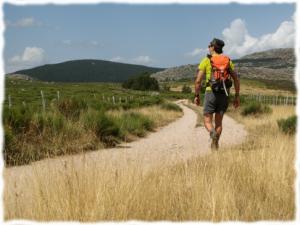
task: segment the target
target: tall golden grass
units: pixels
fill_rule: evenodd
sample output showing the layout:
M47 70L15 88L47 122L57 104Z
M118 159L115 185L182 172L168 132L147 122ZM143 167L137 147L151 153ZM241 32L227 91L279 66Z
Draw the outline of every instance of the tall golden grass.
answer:
M200 220L216 221L239 220L246 221L269 220L293 220L295 216L295 192L294 188L295 176L295 136L289 136L280 132L275 121L280 118L285 118L295 113L295 108L288 106L275 106L272 115L256 117L243 117L237 112L229 112L230 115L245 125L249 133L246 141L242 144L234 147L221 149L217 152L169 167L165 166L159 167L147 174L142 174L141 165L130 163L125 168L119 169L107 162L103 164L95 163L87 163L83 156L81 163L74 164L69 159L63 166L49 169L46 165L42 167L26 182L26 186L20 188L18 183L11 182L9 178L9 171L5 171L4 207L6 220L17 219L26 219L47 221L52 220L98 221L103 220L128 220L132 219L145 220L168 220L177 221Z

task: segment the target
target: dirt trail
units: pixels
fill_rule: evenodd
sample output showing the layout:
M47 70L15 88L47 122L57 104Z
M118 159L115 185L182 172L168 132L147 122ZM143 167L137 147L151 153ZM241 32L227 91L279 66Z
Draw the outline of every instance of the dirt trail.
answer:
M136 166L143 174L155 167L162 165L168 165L177 163L210 152L209 144L209 137L207 132L204 127L195 127L197 118L196 113L191 109L183 105L183 101L177 102L183 109L184 115L174 122L160 129L156 132L149 134L146 138L142 138L132 143L123 143L120 147L90 152L79 155L67 156L44 160L29 165L4 169L4 176L7 187L13 187L16 182L19 188L25 188L33 180L37 173L42 176L46 176L49 171L53 172L53 170L63 171L65 163L71 163L75 167L81 168L83 159L86 166L96 166L97 171L110 167L121 169L127 166ZM220 141L221 146L237 144L242 143L247 134L242 124L239 124L229 117L225 116L223 122L224 129Z

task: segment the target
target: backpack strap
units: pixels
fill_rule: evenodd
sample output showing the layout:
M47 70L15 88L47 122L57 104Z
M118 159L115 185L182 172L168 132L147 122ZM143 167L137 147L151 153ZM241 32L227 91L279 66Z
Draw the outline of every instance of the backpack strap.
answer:
M207 58L209 59L211 67L211 70L210 79L208 79L206 83L206 87L210 87L211 77L213 74L213 70L212 63L213 65L211 58L212 60L212 55L211 54L207 54Z

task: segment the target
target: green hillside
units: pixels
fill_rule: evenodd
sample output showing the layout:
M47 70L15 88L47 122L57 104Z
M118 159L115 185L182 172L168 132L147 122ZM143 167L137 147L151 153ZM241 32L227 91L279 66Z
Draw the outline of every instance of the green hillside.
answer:
M146 72L151 73L155 73L164 69L144 66L139 65L127 64L114 62L101 60L75 60L56 64L50 64L37 67L30 69L23 70L17 71L13 74L23 74L42 81L67 82L122 82L126 80L130 77Z

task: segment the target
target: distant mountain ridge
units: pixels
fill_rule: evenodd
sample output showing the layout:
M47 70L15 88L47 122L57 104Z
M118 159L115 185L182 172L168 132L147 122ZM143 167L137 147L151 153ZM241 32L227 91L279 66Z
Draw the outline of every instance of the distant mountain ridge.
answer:
M50 64L37 67L30 69L23 70L17 71L7 76L11 76L13 74L19 74L24 75L43 81L66 82L122 82L127 80L131 77L139 74L147 72L151 74L160 71L164 69L160 68L157 68L138 65L121 63L102 60L87 59L85 60L75 60L54 64Z
M296 60L295 53L293 48L283 48L279 49L274 49L261 52L257 52L252 54L247 55L238 59L233 60L236 69L242 78L256 79L275 80L283 80L294 81L294 72ZM190 64L177 67L169 68L165 70L152 74L151 76L161 81L168 80L194 79L196 72L198 64Z

